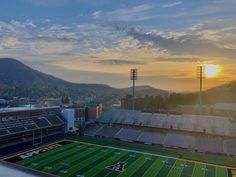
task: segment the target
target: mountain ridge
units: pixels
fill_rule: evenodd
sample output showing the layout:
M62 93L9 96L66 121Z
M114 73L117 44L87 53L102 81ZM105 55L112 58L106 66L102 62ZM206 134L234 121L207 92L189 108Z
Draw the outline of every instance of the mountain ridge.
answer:
M11 58L0 58L0 92L2 96L4 91L9 92L15 92L16 96L37 96L30 93L26 94L17 92L15 88L22 90L28 90L33 89L35 94L37 89L41 91L39 95L43 95L43 91L47 92L51 89L59 90L60 93L53 95L49 95L45 94L45 96L59 96L64 92L68 95L75 96L77 91L80 96L83 92L86 95L101 95L99 96L112 94L119 96L123 96L126 94L130 94L130 88L118 89L105 84L95 84L77 83L73 83L36 70L26 65L15 59ZM136 88L138 93L141 94L151 93L157 95L167 94L168 92L160 89L156 89L149 86L137 86Z

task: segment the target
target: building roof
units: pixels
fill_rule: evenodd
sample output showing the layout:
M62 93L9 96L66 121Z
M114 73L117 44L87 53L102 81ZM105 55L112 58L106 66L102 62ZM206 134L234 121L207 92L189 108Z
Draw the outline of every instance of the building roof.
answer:
M15 165L15 164L10 163L2 161L0 161L0 176L3 177L11 176L12 177L57 177L57 176L44 173L37 171L35 171L30 169Z
M6 113L15 112L26 111L39 110L46 109L61 108L58 106L52 106L50 107L16 107L6 108L2 108L0 109L0 113Z

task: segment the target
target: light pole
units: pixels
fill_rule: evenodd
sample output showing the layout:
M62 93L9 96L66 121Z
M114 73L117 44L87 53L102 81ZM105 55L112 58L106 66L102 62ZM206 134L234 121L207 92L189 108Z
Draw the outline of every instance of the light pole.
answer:
M135 110L135 80L139 79L138 78L137 74L139 74L137 72L139 71L136 69L131 69L131 76L130 74L131 78L132 82L133 82L132 95L132 110Z
M199 87L200 91L199 89L199 100L200 110L200 114L202 114L202 84L203 86L202 82L203 84L203 80L205 77L205 67L203 65L199 65L198 67L197 65L197 80L198 78L200 82L198 83L200 84Z

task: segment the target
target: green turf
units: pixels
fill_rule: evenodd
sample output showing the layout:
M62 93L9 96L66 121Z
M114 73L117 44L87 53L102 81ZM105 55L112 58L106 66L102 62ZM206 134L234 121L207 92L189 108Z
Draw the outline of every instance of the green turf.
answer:
M155 154L149 154L142 152L139 153L135 151L128 151L111 147L99 146L91 144L85 144L82 142L75 142L48 151L24 160L17 162L17 164L23 166L48 173L54 174L63 177L77 177L78 175L82 175L86 177L157 177L228 177L228 173L226 168L213 166L212 165L185 161L177 158L176 157L172 158L171 155L169 157L159 156ZM123 172L120 172L105 168L111 165L117 164L119 162L125 163L125 167Z
M195 153L184 150L181 150L177 148L171 148L173 149L167 148L159 148L151 146L144 145L135 143L131 143L122 141L106 139L99 139L92 137L87 137L71 136L67 138L70 139L78 141L93 143L103 145L118 147L131 149L146 152L150 152L156 154L165 155L174 157L178 157L182 156L182 158L192 160L208 163L216 164L226 166L230 166L236 168L236 158L227 158L226 156L218 155L207 154Z

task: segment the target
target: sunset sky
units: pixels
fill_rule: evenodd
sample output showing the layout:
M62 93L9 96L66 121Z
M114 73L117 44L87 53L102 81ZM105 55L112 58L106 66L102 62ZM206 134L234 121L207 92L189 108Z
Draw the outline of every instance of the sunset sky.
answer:
M216 64L223 69L216 78L208 78L204 80L204 89L235 80L236 74L236 0L230 0L124 0L0 0L0 58L7 57L15 58L34 68L69 81L84 83L101 83L116 87L128 87L131 83L129 79L130 68L138 68L140 76L137 85L150 85L154 87L174 91L192 91L198 89L196 75L196 66L200 64Z

